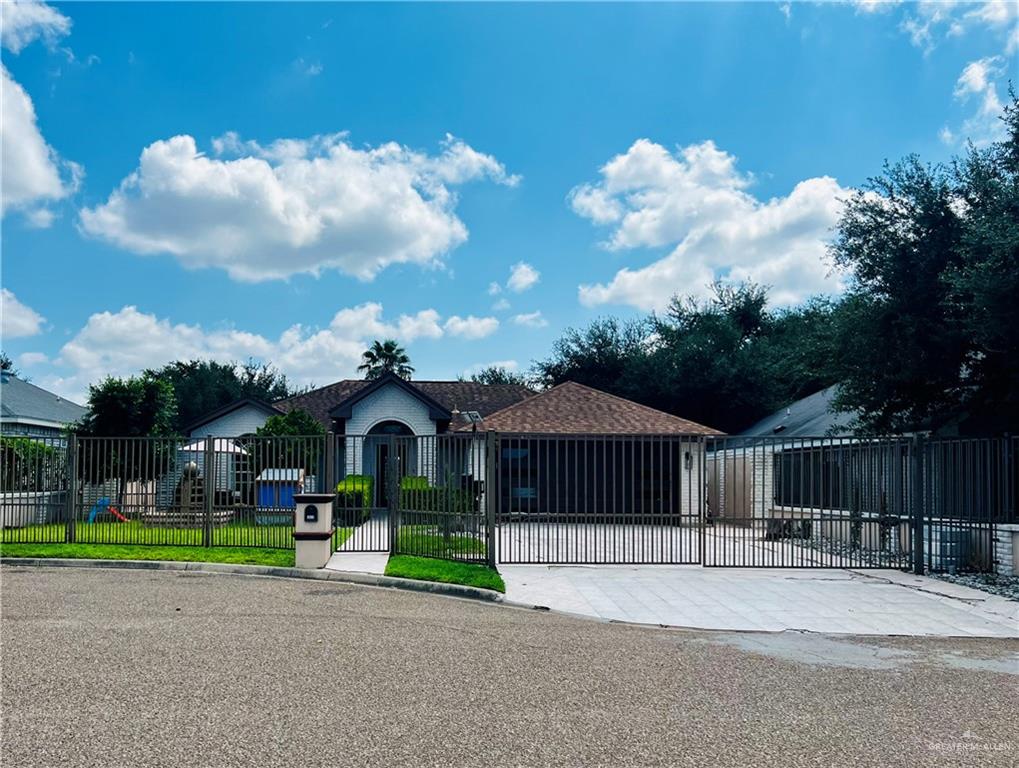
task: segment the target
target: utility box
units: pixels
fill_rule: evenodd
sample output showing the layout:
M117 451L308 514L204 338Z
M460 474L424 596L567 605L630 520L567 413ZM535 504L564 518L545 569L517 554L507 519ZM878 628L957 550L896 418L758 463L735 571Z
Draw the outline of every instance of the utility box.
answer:
M295 562L298 568L321 568L325 566L332 554L333 518L333 502L336 494L326 493L298 493L293 496L296 505L294 515Z

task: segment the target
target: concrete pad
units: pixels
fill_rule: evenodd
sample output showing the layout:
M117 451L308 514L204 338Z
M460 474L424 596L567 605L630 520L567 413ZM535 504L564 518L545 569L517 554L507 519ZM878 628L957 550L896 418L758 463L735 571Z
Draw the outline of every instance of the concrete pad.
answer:
M779 569L704 568L700 566L538 565L499 565L506 585L506 600L604 619L706 629L785 631L794 630L842 634L1000 637L1019 638L1019 603L954 584L889 570L857 571L834 569L785 570Z
M377 574L383 574L389 557L389 553L359 552L338 551L333 553L325 568L329 570Z

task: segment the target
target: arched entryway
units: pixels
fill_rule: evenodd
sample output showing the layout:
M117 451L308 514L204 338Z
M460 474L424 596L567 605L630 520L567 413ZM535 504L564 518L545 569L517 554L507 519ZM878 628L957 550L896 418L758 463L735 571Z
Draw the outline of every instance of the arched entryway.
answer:
M365 440L365 463L371 463L370 469L366 466L366 472L374 477L374 505L381 507L387 506L386 494L390 456L395 455L398 459L400 477L415 473L417 464L416 459L416 448L413 430L405 423L395 420L385 420L375 424L368 430Z

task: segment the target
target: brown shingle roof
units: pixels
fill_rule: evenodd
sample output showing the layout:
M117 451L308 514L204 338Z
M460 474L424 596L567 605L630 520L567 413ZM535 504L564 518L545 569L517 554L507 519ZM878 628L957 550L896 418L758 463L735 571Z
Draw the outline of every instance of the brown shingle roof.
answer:
M567 382L503 409L486 418L479 429L513 432L545 434L722 434L713 429L631 401L573 382Z
M534 391L520 384L484 384L468 381L425 381L409 381L409 383L451 411L477 411L484 417L534 395ZM275 403L276 407L285 411L300 408L308 412L328 429L331 425L330 410L372 382L362 380L342 380L330 385ZM459 420L451 424L451 430L467 422Z

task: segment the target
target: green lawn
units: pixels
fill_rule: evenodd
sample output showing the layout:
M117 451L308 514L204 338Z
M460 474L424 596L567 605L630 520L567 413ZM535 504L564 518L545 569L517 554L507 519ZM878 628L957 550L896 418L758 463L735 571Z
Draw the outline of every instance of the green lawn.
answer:
M0 555L7 557L24 557L122 560L158 560L252 564L288 567L293 567L295 562L294 550L245 547L222 547L92 544L17 544L5 543L0 546Z
M442 534L437 526L417 525L407 525L399 527L397 551L435 558L455 556L477 555L483 558L486 552L485 542L471 535L459 533Z
M145 527L138 521L123 522L79 522L75 529L75 544L114 545L141 545L202 548L203 532L201 528ZM212 547L275 548L289 550L293 549L292 525L261 525L232 523L212 529ZM61 523L3 529L0 533L0 543L11 544L63 543L65 538L66 526ZM339 548L353 532L353 528L336 528L333 544L334 549Z
M394 555L389 558L384 575L411 579L459 584L489 589L504 593L505 585L501 576L497 571L486 566L404 555Z

